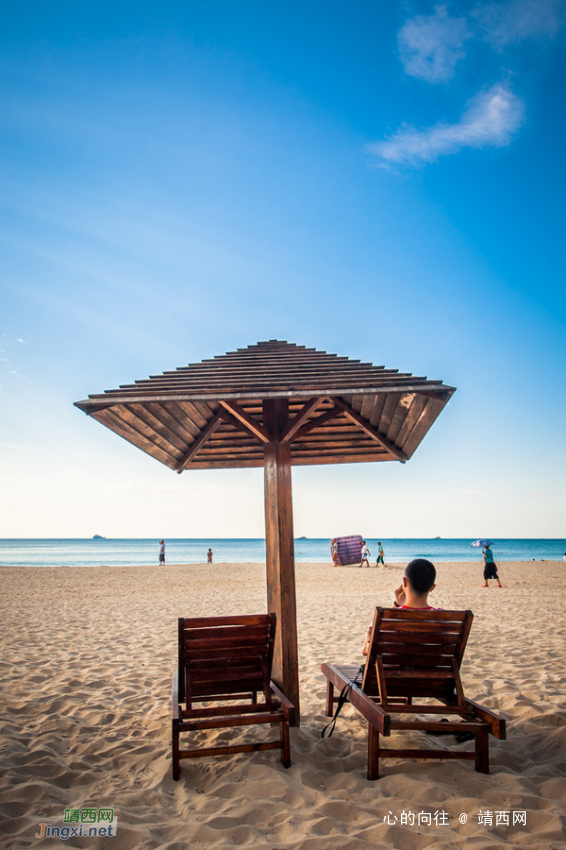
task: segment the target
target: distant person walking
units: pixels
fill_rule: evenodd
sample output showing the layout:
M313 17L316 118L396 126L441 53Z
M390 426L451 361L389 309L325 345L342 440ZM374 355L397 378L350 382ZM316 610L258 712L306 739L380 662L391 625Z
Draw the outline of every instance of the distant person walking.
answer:
M209 548L207 554L207 563L209 563L209 564L213 563L213 552L211 548Z
M334 567L339 565L338 556L338 547L335 537L331 541L331 555Z
M165 545L164 540L160 540L159 542L160 546L159 553L159 563L164 565L165 561Z
M365 540L362 540L361 559L360 568L364 566L364 562L367 567L369 567L369 563L368 556L371 554Z
M378 563L384 564L384 550L381 541L378 541L378 556L375 564L380 564Z
M483 587L489 587L488 581L491 579L496 579L498 583L498 587L502 587L498 574L497 566L494 561L493 554L489 545L486 545L483 551L484 565L484 583Z

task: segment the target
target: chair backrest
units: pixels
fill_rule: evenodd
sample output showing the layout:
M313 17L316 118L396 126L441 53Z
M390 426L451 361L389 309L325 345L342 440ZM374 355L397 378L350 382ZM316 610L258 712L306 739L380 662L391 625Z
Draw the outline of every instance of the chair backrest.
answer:
M435 611L399 609L383 609L378 607L375 612L371 643L364 672L362 691L373 697L379 696L384 704L388 699L397 697L426 698L430 697L451 702L459 702L464 699L458 674L473 619L472 611Z
M193 700L203 701L203 697L218 698L222 696L235 699L250 693L263 693L267 705L272 703L270 684L276 624L276 614L224 617L180 618L178 644L179 698L189 706Z

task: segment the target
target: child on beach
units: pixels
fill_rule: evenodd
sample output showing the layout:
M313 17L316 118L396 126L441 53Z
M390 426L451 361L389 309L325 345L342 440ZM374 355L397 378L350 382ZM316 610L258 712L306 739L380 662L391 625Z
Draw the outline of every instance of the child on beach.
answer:
M365 561L366 566L369 568L369 563L368 556L371 554L365 540L362 540L361 559L360 568L363 567Z
M164 540L160 540L159 542L160 546L159 553L159 563L164 565L165 561L165 545Z
M428 605L428 594L435 588L436 570L432 562L421 558L413 559L407 566L401 584L394 592L395 596L394 607L404 609L433 610L442 610ZM371 638L371 625L367 631L365 642L361 652L364 656L368 655Z
M339 566L338 559L338 547L335 537L331 541L331 555L334 566Z
M210 547L207 553L207 563L211 564L213 561L213 552L211 548Z
M384 565L384 550L381 541L378 541L378 556L376 561L376 565L380 563Z
M498 583L498 587L502 587L498 574L497 566L494 561L493 554L489 545L486 545L483 551L484 565L484 571L483 575L485 583L484 583L483 587L489 587L488 581L491 579L496 579Z

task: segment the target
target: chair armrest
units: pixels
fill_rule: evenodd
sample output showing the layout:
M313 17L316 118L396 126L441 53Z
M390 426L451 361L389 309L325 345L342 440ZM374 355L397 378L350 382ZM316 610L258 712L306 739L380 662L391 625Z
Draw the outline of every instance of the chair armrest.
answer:
M506 740L506 721L498 715L481 705L472 700L466 698L465 703L473 708L474 712L480 719L489 724L491 733L497 738L501 740Z
M292 725L294 725L295 717L295 707L282 691L278 687L272 680L270 683L270 688L274 695L279 701L288 721Z
M375 700L365 694L358 685L352 685L351 690L349 691L347 699L374 728L381 734L386 736L390 735L390 714L379 705L377 704Z

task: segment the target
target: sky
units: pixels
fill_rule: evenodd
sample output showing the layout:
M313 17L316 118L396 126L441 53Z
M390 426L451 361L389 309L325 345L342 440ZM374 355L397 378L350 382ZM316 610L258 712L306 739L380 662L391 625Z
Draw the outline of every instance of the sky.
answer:
M2 22L0 140L0 537L263 537L263 470L208 470L177 475L79 411L72 403L97 392L265 340L281 339L443 381L458 390L409 462L293 468L294 534L319 537L358 533L368 537L566 537L565 258L564 254L566 7L562 0L512 0L447 3L313 0L268 3L251 0L69 3L23 1L6 8Z

